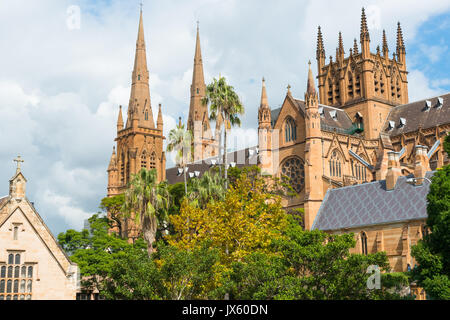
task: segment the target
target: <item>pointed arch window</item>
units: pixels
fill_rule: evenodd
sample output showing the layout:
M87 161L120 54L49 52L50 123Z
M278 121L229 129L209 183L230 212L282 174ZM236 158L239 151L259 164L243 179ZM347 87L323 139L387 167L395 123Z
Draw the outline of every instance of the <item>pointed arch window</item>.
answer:
M295 141L297 137L297 130L295 122L291 117L290 117L286 119L285 124L285 142Z
M125 160L124 153L122 153L121 158L120 171L121 183L124 184L125 174L124 170L125 166Z
M331 156L329 160L329 164L330 176L335 177L342 177L342 158L339 151L335 149L335 150L332 151Z
M368 254L368 250L367 239L368 241L367 234L365 232L361 232L360 236L361 238L361 250L362 254L366 255Z
M156 156L155 152L152 152L151 156L150 157L150 169L152 169L156 168Z
M348 95L350 99L352 99L354 94L353 89L354 89L353 80L353 76L351 72L349 70L348 75Z
M141 157L141 168L143 168L147 169L147 158L146 151L143 151Z
M146 108L145 113L145 120L148 120L148 111Z

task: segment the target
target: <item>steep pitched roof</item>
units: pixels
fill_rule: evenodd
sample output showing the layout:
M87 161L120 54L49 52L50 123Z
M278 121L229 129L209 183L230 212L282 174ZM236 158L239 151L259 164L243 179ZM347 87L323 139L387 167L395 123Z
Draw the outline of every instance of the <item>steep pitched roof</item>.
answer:
M247 148L232 152L227 153L227 163L236 162L236 167L241 168L243 167L257 165L258 156L255 151L257 147L256 146ZM217 156L206 159L188 164L188 172L200 171L200 176L211 168L211 160L216 160L218 164L219 157ZM166 169L166 178L169 184L173 184L184 181L184 175L178 175L178 167L174 167ZM251 152L254 155L250 155Z
M325 105L319 104L319 108L323 108L323 112L321 116L321 126L323 130L332 131L335 129L339 133L346 133L352 126L352 122L350 118L345 111L340 109ZM281 108L271 110L272 127L274 126L280 114ZM300 111L305 115L305 101L297 99L293 99ZM330 113L336 112L336 116L334 119Z
M332 230L365 226L418 219L423 219L427 217L427 213L426 209L427 203L426 197L429 191L429 184L426 180L421 186L416 186L408 184L405 180L413 175L407 177L403 176L399 177L393 190L387 191L385 180L328 190L313 224L312 229L327 230ZM426 176L430 178L434 173L428 172Z
M382 130L391 136L394 136L410 132L417 131L420 126L423 129L431 128L443 124L450 123L450 93L449 93L443 95L393 107ZM406 124L402 125L400 119L401 118L406 119ZM443 101L443 105L438 105L439 99L437 98L442 98ZM430 101L430 107L427 108L426 101ZM392 129L390 126L390 122L395 125Z

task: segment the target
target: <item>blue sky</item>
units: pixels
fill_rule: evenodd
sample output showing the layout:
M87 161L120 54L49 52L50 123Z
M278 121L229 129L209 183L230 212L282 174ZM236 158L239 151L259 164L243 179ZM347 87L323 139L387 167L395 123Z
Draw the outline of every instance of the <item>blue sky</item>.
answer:
M81 228L85 219L98 210L98 204L106 192L106 170L114 143L118 104L127 106L139 15L139 0L46 0L34 1L0 1L0 167L0 196L8 194L8 181L15 171L13 160L19 153L24 159L23 172L28 179L27 194L55 235L69 228ZM155 1L144 0L144 24L150 75L150 86L153 111L158 112L156 107L161 101L163 108L165 133L175 126L177 116L187 117L194 50L196 21L200 21L201 42L206 81L210 82L213 76L224 75L239 93L246 109L242 128L234 129L229 143L242 147L256 144L257 111L261 89L261 78L265 76L269 102L273 109L282 104L288 83L295 97L302 98L306 87L307 63L310 58L315 69L316 34L319 23L322 28L327 56L335 54L339 30L343 34L345 53L353 44L353 38L359 39L361 6L368 13L372 52L381 41L382 30L386 29L391 56L395 49L397 20L401 22L406 46L410 101L438 95L450 91L449 43L450 39L450 2L440 0L417 1L397 0L345 1L345 7L340 1L313 1L285 0L281 2L249 0L177 0ZM68 10L71 6L78 6L81 16L79 28L69 28L68 23L72 11Z

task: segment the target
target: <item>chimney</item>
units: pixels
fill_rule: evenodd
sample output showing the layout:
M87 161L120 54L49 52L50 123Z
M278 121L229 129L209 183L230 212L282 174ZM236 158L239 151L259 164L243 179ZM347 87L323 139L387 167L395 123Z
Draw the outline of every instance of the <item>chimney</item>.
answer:
M398 152L390 151L388 153L388 168L386 176L386 188L387 190L391 190L395 188L396 183L399 176L401 176L401 171L400 167L399 154Z
M414 176L416 179L416 185L421 185L423 182L425 175L427 171L431 171L429 164L429 160L427 154L427 147L422 145L417 145L415 148L415 161Z

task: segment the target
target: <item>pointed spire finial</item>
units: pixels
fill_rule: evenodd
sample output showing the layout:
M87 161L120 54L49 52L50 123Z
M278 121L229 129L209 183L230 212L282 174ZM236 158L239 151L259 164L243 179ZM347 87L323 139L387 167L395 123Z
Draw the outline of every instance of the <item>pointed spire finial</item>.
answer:
M179 122L178 126L180 129L182 125L181 116L179 118Z
M320 25L319 27L318 25L317 45L316 56L317 60L318 59L321 57L325 58L325 52L323 42L323 38Z
M338 52L341 56L342 55L344 54L344 50L343 43L342 35L341 31L339 31L338 44Z
M398 23L397 34L397 41L396 45L397 53L398 56L400 52L405 49L402 32L401 26L399 21Z
M368 30L367 21L365 13L365 11L364 7L362 7L361 22L361 30L360 34L361 36L361 40L369 40L369 34Z
M386 34L385 30L383 28L382 44L382 48L384 56L388 57L388 50L389 52L388 46Z
M16 174L21 172L21 163L25 162L24 161L19 154L16 159L12 160L17 163Z
M160 102L159 104L158 116L157 121L157 127L158 129L162 129L163 124L163 120L161 104Z
M307 94L312 94L316 93L315 87L314 80L311 68L311 63L309 60L308 65L309 69L308 71L307 88Z
M289 83L287 86L287 91L289 95L291 92L291 90L290 92L291 87Z
M268 100L266 91L265 80L263 76L262 81L262 86L261 99L260 108L266 107L270 106L268 104Z

